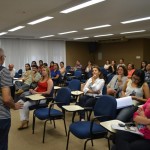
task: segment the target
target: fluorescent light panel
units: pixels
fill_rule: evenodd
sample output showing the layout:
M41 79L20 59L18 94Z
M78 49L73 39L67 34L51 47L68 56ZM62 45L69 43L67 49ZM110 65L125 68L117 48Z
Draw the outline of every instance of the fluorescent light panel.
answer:
M7 34L9 32L2 32L1 31L0 36Z
M26 26L20 26L13 28L7 31L13 32L20 29L24 28Z
M93 37L100 37L111 36L115 34L106 34L104 35L97 35Z
M79 38L74 38L74 40L86 39L90 37L81 37Z
M150 17L145 17L143 18L136 19L120 22L123 24L125 24L137 22L148 20L150 20Z
M104 1L106 0L90 0L90 1L80 4L70 8L64 10L59 13L69 13L80 9L96 4Z
M96 26L92 27L84 28L84 30L89 30L101 28L110 27L112 25L107 24L105 25Z
M58 33L60 35L73 33L78 32L76 31L70 31L66 32Z
M48 20L54 18L54 17L47 16L36 20L29 23L27 24L31 25L34 25Z
M140 31L135 31L125 32L119 33L122 34L127 34L134 33L145 32L147 30L138 30Z
M46 35L48 36L43 36L39 38L44 38L53 37L55 35Z

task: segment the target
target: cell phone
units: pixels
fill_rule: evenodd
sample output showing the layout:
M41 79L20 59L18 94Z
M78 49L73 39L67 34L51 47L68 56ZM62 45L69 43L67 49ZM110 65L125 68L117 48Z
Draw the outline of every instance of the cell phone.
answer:
M117 124L121 127L125 127L125 124L121 123L119 123Z

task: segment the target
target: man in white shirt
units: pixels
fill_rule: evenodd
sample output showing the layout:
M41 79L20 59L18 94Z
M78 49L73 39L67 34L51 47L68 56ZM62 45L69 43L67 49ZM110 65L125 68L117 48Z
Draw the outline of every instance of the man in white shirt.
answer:
M13 78L15 76L15 72L14 65L13 64L9 64L8 67L9 73L10 71L10 76Z

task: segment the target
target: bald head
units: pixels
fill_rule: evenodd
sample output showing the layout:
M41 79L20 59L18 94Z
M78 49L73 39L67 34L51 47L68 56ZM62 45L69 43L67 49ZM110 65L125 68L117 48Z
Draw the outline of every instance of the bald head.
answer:
M13 64L9 64L8 67L9 70L12 71L14 67L14 65Z

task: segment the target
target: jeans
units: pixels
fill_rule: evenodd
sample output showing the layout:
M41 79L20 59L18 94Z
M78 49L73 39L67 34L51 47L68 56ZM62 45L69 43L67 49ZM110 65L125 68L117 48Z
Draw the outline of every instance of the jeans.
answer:
M137 107L135 106L131 106L129 107L124 108L120 110L119 111L119 112L116 118L116 119L124 122L128 122L131 121L132 118L134 113L137 109Z
M94 107L94 106L96 102L96 98L95 98L91 96L85 95L80 97L78 105L82 107ZM79 112L80 114L80 119L85 119L85 111L81 111Z
M116 145L113 146L111 150L149 150L150 148L150 140L144 139L142 136L128 132L124 131L118 131L116 134Z
M8 119L0 119L0 150L8 150L8 135L11 124L11 119L10 118Z

